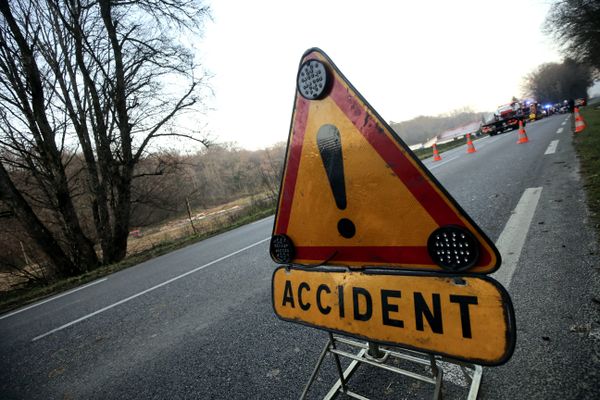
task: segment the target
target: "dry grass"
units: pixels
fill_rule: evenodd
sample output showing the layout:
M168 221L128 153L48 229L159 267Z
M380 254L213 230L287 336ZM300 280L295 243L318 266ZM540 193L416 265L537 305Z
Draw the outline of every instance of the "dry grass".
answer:
M587 126L585 130L575 136L574 141L575 147L580 159L581 165L581 172L583 176L587 202L590 212L592 221L600 239L600 107L600 103L597 103L581 109L581 114L584 119Z
M130 236L128 240L128 257L155 248L162 243L175 241L185 237L213 231L226 224L228 219L237 215L248 207L249 203L239 200L232 203L198 213L192 216L192 222L187 218L173 220L159 226L140 230L141 236L139 237Z
M45 280L48 272L43 267L38 264L30 264L22 269L10 271L4 271L0 272L0 292L6 292L22 286L33 279Z

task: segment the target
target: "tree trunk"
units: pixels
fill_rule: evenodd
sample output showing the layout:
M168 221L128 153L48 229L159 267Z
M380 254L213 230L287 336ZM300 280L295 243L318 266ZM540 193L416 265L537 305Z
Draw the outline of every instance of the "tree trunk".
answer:
M127 107L125 72L122 50L122 44L117 36L116 28L112 17L110 0L99 0L101 14L111 45L112 52L114 56L116 82L114 93L114 103L117 116L117 124L121 141L122 157L118 180L115 186L117 199L113 213L115 217L113 229L113 240L110 252L110 262L120 261L126 256L131 204L131 186L134 164L132 149L131 127Z
M108 263L106 255L110 253L112 238L108 205L108 183L110 176L108 165L114 161L107 150L110 145L98 139L96 145L98 152L98 163L95 158L87 124L87 118L77 86L77 80L74 68L66 57L64 61L66 76L56 67L55 75L63 93L66 109L75 129L82 149L87 168L88 189L92 195L91 207L95 230L102 250L104 263ZM103 120L99 97L85 62L83 54L83 36L79 22L81 10L77 2L71 2L71 18L69 28L73 34L75 49L75 64L79 69L83 77L83 82L93 107L96 118L96 128L101 134L95 136L102 138L107 136L106 125ZM54 31L61 32L58 8L52 7ZM66 43L62 40L64 35L58 34L59 43L64 54L69 54ZM54 62L58 63L59 56L54 58L49 61L50 65ZM70 90L66 82L67 76L71 84ZM69 98L72 93L73 101Z
M57 207L64 223L65 232L71 245L70 250L74 262L80 266L84 271L98 267L98 258L92 243L83 232L69 192L68 182L58 149L55 142L55 135L45 113L46 109L43 85L33 52L19 28L13 16L7 1L0 0L0 11L4 17L19 48L20 61L23 67L23 71L30 85L29 89L32 109L32 115L29 115L30 121L30 127L34 135L41 154L44 158L47 169L51 173L57 202Z
M113 232L112 243L110 247L110 252L108 255L108 262L117 262L121 260L126 256L127 248L127 242L129 231L130 207L130 189L128 187L119 194L122 196L117 203L122 205L115 210L115 219L113 227Z
M11 209L22 223L29 235L33 239L55 267L58 274L65 277L77 275L82 272L70 259L64 252L52 234L39 219L27 202L16 188L2 163L0 163L0 200L4 201Z

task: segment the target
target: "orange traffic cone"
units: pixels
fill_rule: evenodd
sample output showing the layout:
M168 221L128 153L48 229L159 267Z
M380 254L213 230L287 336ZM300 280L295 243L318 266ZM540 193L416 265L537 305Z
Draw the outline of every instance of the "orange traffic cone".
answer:
M519 132L518 130L519 138L517 144L527 143L529 141L525 130L523 126L523 123L520 119L519 124Z
M476 150L470 137L470 134L468 134L466 135L467 139L467 153L472 153L476 152Z
M586 125L583 119L579 113L579 111L577 107L576 106L574 110L575 118L575 133L579 133L581 132L585 129Z
M441 161L442 159L438 152L436 144L434 142L433 147L433 160L436 161Z

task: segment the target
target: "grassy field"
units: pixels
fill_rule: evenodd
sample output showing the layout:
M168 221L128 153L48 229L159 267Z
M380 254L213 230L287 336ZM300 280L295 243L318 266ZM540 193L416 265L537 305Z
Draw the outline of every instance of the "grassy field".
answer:
M600 107L600 102L581 109L581 114L587 126L583 132L575 134L574 141L575 148L579 156L581 165L581 171L583 178L591 220L600 240Z

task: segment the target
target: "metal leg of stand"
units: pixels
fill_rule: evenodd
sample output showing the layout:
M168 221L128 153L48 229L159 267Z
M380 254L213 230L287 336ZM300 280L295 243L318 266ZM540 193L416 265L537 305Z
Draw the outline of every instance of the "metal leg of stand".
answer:
M349 379L359 366L360 364L357 360L353 360L344 372L343 376L346 382L349 380ZM341 380L338 380L332 387L323 400L330 400L334 399L338 392L341 386ZM357 357L362 357L366 353L366 349L362 349L357 355Z
M431 370L432 372L432 374L435 378L438 374L440 369L438 367L436 363L435 356L431 354L429 356Z
M329 349L329 347L332 343L332 338L330 335L330 338L327 343L320 355L312 374L309 379L300 398L300 400L304 400L305 399L308 392L314 381L322 363Z
M483 372L482 366L475 364L467 364L460 362L449 360L444 360L446 361L460 366L462 373L469 383L469 392L466 400L476 400L481 383Z
M473 365L474 369L473 370L473 375L472 379L469 393L467 399L470 400L476 400L480 386L481 382L483 369L480 365Z
M438 400L442 399L443 369L436 363L439 360L451 363L459 366L470 384L467 400L476 400L482 379L482 366L470 364L448 359L430 354L421 353L405 349L401 352L395 351L388 348L380 348L378 344L369 342L361 343L340 337L336 338L329 332L329 340L321 353L310 378L305 387L300 399L304 400L317 375L328 352L333 356L339 378L324 398L324 400L332 400L341 392L352 398L360 400L370 400L367 398L348 389L347 382L360 364L364 363L431 384L435 385L433 400ZM386 364L386 361L390 356L430 367L432 374L420 374ZM357 355L337 349L336 344L339 339L341 343L361 349ZM350 358L352 362L343 372L340 357ZM384 356L380 358L374 358L373 355L380 355Z
M339 375L339 379L341 384L341 388L344 393L347 391L346 385L346 381L342 370L338 354L332 353L333 354L337 370ZM335 340L331 332L329 335L332 349L336 350L335 341Z
M429 355L430 359L431 367L432 374L435 379L435 387L433 396L433 400L437 400L440 399L442 385L443 383L443 370L437 366L435 356L433 355Z

